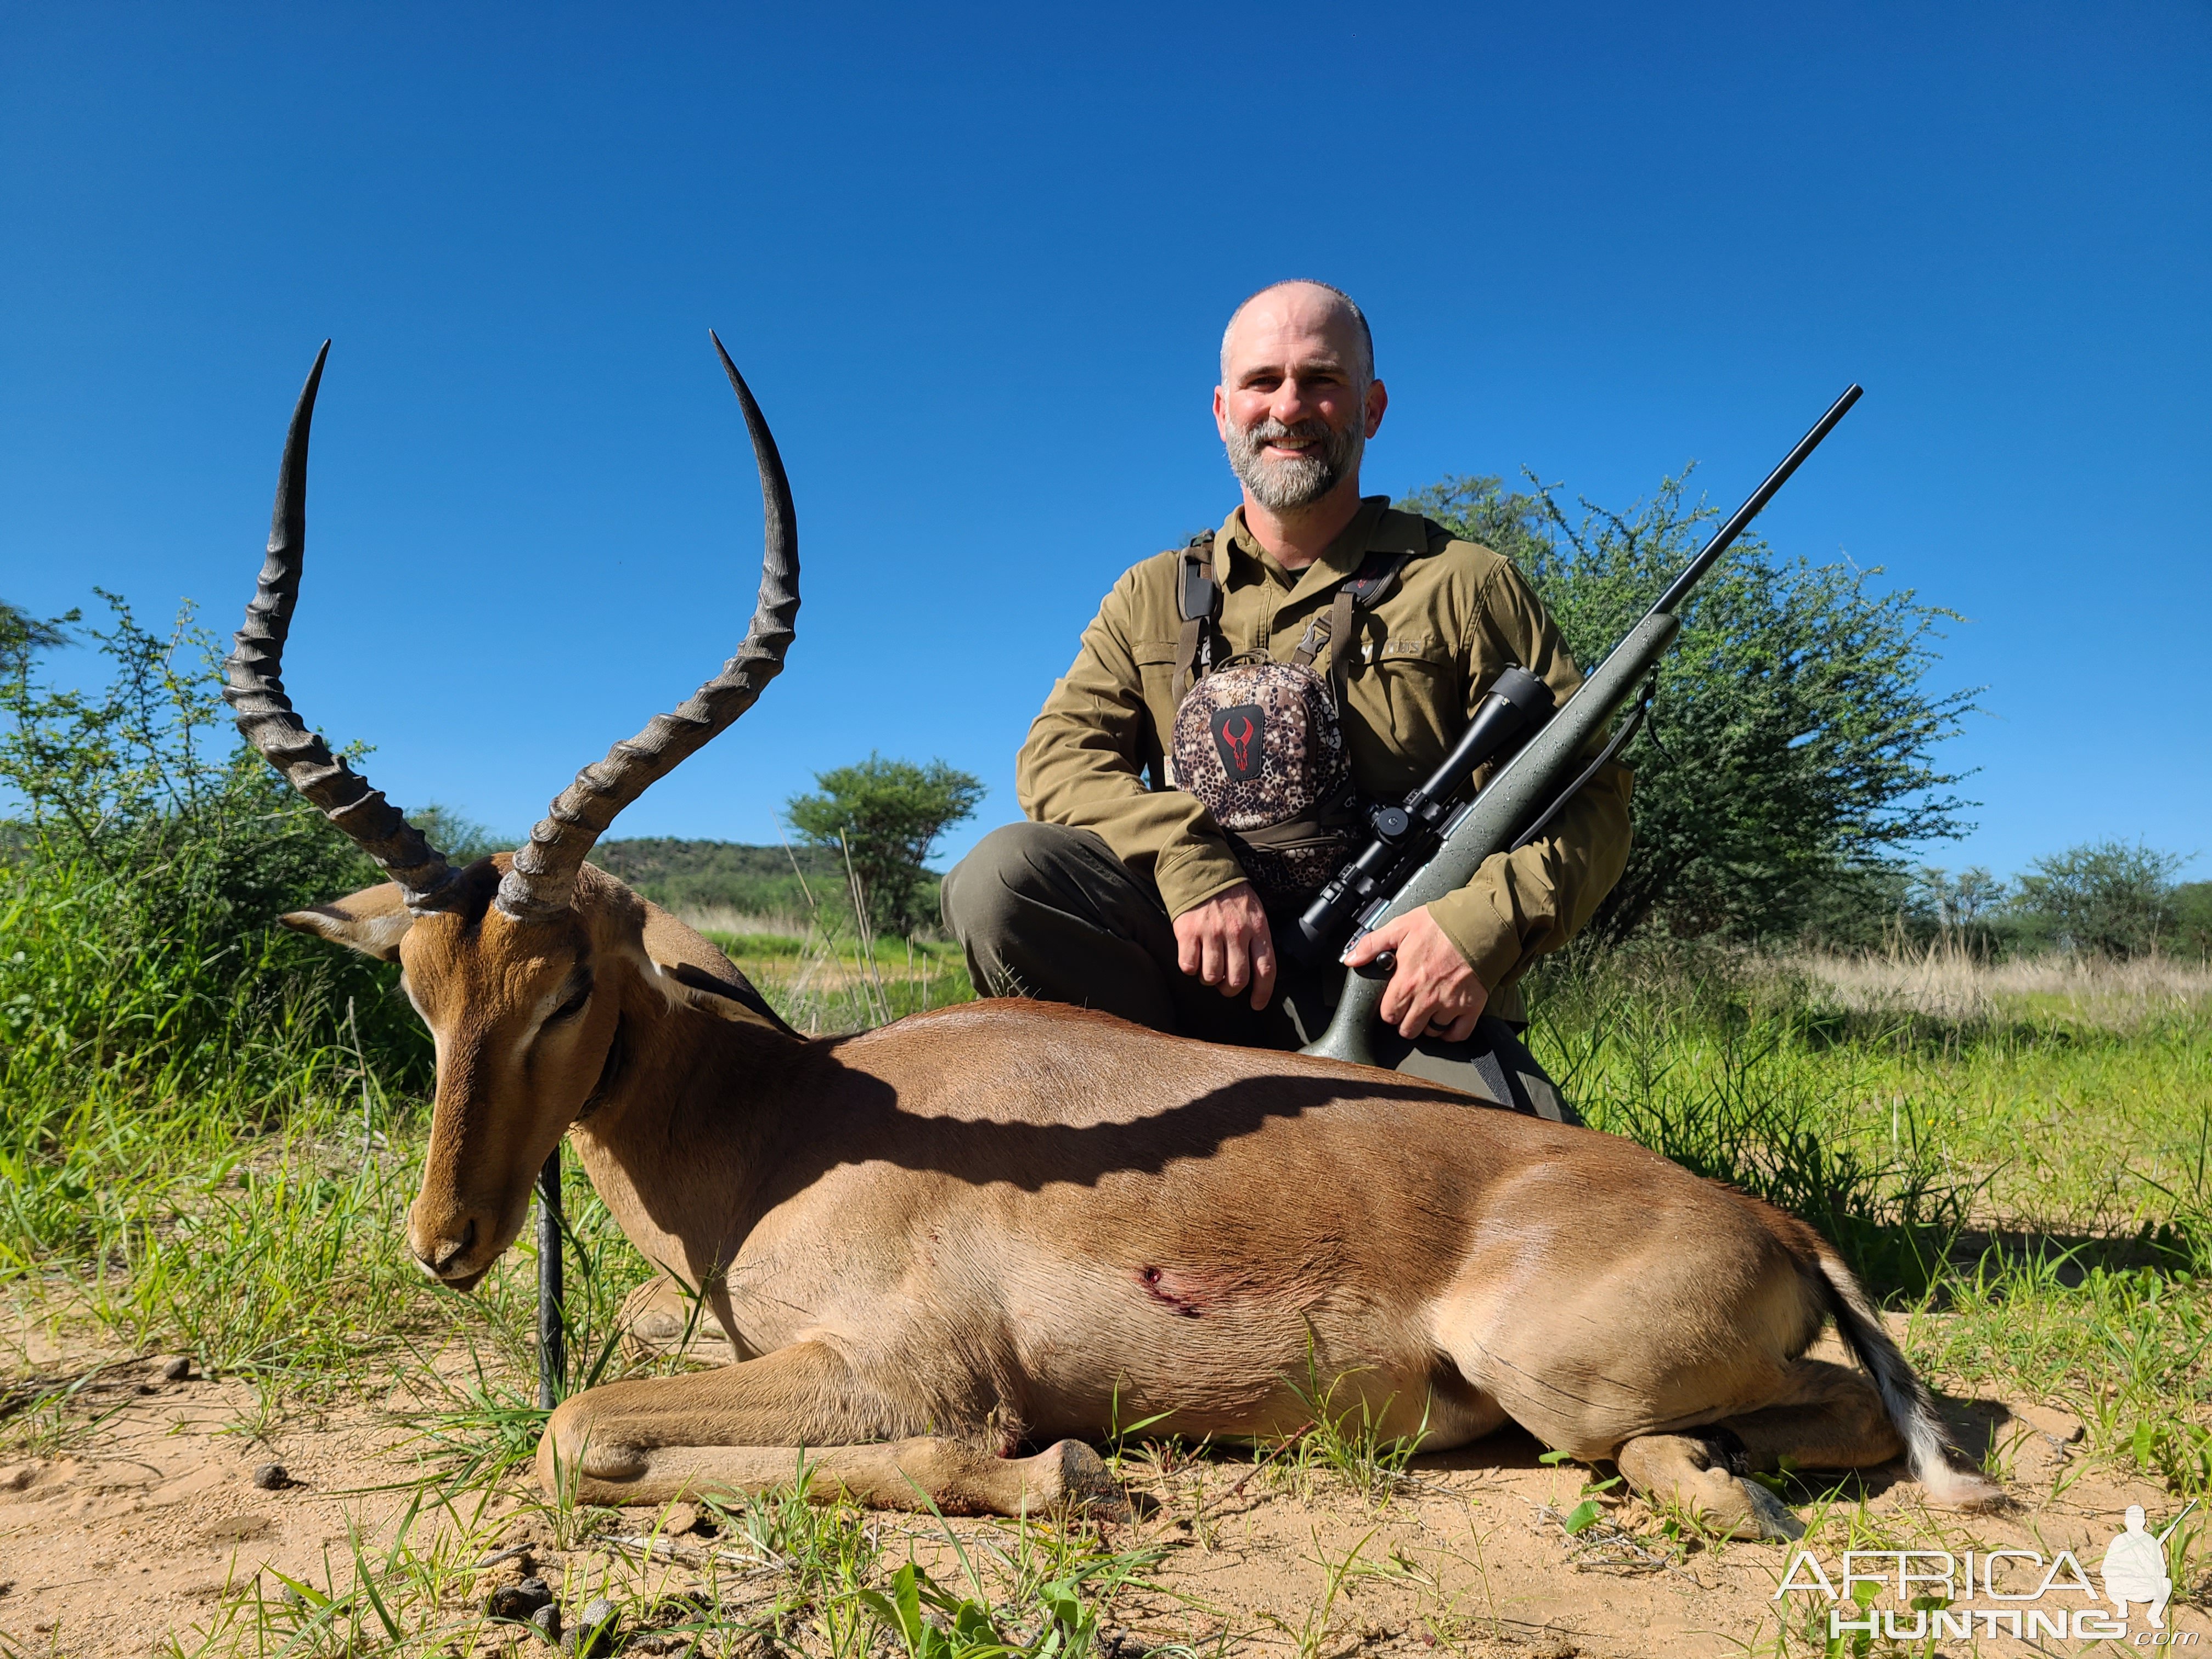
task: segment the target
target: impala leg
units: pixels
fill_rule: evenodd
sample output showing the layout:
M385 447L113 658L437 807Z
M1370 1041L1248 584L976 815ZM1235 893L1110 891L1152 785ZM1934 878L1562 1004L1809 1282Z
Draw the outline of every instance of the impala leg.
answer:
M1638 1492L1655 1502L1679 1506L1717 1535L1790 1540L1802 1536L1805 1528L1773 1492L1736 1469L1733 1447L1722 1437L1692 1430L1685 1433L1640 1436L1620 1446L1614 1458L1622 1474Z
M803 1479L806 1496L819 1503L845 1497L867 1508L918 1510L932 1508L943 1514L1021 1516L1067 1507L1103 1518L1127 1518L1128 1502L1093 1449L1067 1439L1028 1459L1005 1459L942 1437L920 1437L884 1443L821 1447L672 1446L654 1449L640 1457L637 1475L617 1479L592 1474L589 1455L575 1501L612 1505L730 1497L793 1486Z
M711 1310L690 1297L666 1274L657 1274L629 1294L617 1316L625 1356L632 1360L679 1355L707 1364L720 1365L735 1363L738 1356Z
M1029 1459L1005 1459L947 1437L914 1436L881 1443L915 1426L914 1413L871 1390L832 1349L809 1342L719 1370L682 1376L610 1383L568 1400L552 1414L538 1449L536 1472L547 1494L597 1504L661 1504L679 1499L753 1492L792 1485L804 1469L808 1496L825 1500L843 1493L871 1507L1018 1515L1066 1504L1095 1513L1125 1515L1127 1502L1092 1449L1066 1440Z
M1902 1455L1905 1447L1888 1418L1873 1380L1856 1370L1828 1362L1801 1358L1790 1366L1790 1396L1760 1409L1727 1418L1724 1425L1740 1439L1752 1468L1765 1472L1778 1468L1783 1458L1808 1469L1850 1469L1875 1466Z
M1778 1498L1749 1475L1777 1470L1784 1458L1809 1469L1859 1468L1890 1461L1905 1449L1871 1379L1856 1370L1826 1362L1801 1358L1789 1367L1786 1396L1773 1404L1723 1419L1708 1429L1637 1437L1620 1447L1615 1460L1632 1485L1649 1497L1680 1504L1723 1534L1793 1540L1804 1528Z

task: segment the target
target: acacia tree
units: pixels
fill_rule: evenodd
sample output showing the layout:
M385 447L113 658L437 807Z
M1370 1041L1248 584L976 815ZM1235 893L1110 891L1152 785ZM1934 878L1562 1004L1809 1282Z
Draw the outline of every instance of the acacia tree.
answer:
M1881 569L1779 559L1756 537L1745 537L1701 583L1686 606L1679 641L1659 667L1650 731L1633 744L1635 841L1626 871L1591 923L1596 937L1616 940L1643 928L1751 939L1827 930L1876 908L1895 887L1900 848L1966 832L1954 775L1938 769L1932 752L1974 706L1972 691L1931 692L1924 687L1948 611L1877 586ZM1450 477L1401 503L1512 558L1552 611L1579 664L1594 667L1694 554L1714 509L1686 498L1686 472L1622 514L1583 501L1571 520L1551 485L1508 491L1496 477Z
M972 816L987 791L979 779L939 759L923 766L872 754L863 763L817 774L818 793L795 795L787 804L786 814L793 830L809 843L848 855L866 900L869 919L876 928L895 936L910 933L921 918L919 899L929 877L924 865L945 830Z
M27 670L35 652L63 645L67 642L66 625L78 620L78 613L73 611L67 617L48 620L39 619L4 600L0 600L0 676L10 679Z
M2173 877L2188 860L2185 856L2154 851L2143 843L2114 840L2075 847L2038 860L2020 880L2008 917L2022 942L2126 959L2191 942L2177 939L2182 917Z

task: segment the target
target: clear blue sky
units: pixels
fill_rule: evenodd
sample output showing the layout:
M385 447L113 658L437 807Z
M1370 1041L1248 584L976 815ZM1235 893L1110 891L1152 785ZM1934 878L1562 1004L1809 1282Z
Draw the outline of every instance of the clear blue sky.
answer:
M738 416L705 338L717 326L752 380L789 459L803 531L805 607L790 669L744 723L631 809L616 832L773 840L779 804L820 769L866 754L945 757L990 783L985 823L1013 816L1012 751L1100 595L1126 564L1219 517L1235 498L1206 412L1219 327L1245 291L1291 273L1336 281L1369 308L1393 404L1366 477L1394 494L1452 471L1536 471L1604 502L1624 504L1690 459L1730 505L1849 380L1869 397L1762 522L1782 551L1858 560L1971 618L1949 638L1939 686L1986 684L1984 708L1945 757L1976 775L1978 834L1930 857L2014 870L2034 854L2105 835L2212 854L2206 738L2212 370L2212 9L2124 1L2109 5L786 7L6 5L0 39L0 598L51 612L114 587L153 614L190 595L226 636L252 586L285 416L319 340L336 339L316 428L308 573L286 677L303 710L335 738L376 744L368 774L403 805L436 799L518 833L580 764L691 690L740 636L757 568L757 505Z

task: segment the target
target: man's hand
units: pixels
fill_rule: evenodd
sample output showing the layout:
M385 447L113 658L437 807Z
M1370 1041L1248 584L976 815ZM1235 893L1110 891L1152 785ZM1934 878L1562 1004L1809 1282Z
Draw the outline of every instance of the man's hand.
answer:
M1267 1007L1275 985L1277 962L1265 908L1249 882L1239 884L1176 917L1171 923L1177 944L1180 969L1233 997L1250 986L1252 1008L1261 1012Z
M1389 949L1396 953L1396 965L1384 991L1378 1012L1383 1024L1395 1025L1407 1040L1428 1034L1456 1042L1468 1037L1487 1002L1488 989L1423 906L1360 938L1343 956L1346 966L1356 968Z

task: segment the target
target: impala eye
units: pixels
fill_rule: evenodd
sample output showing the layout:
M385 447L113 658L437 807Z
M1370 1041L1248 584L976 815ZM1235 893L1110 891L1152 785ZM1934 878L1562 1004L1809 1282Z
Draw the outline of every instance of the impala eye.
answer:
M572 1019L581 1013L590 1000L592 988L588 980L568 996L547 1018L547 1024Z

